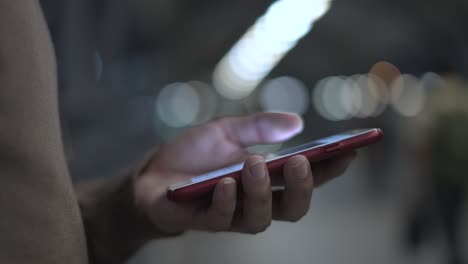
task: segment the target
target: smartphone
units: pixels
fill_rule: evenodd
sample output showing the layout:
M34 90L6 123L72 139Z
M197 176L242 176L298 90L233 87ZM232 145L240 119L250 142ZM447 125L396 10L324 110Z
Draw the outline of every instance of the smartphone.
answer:
M377 142L383 137L383 132L379 129L376 128L372 129L364 129L354 130L330 136L267 155L266 158L266 165L269 172L270 176L281 175L283 166L290 157L296 155L303 155L311 162L321 161ZM205 197L211 194L218 181L226 177L230 177L235 179L239 184L244 163L240 163L235 165L216 170L194 177L187 181L172 185L168 188L167 196L170 200L177 201L189 201Z

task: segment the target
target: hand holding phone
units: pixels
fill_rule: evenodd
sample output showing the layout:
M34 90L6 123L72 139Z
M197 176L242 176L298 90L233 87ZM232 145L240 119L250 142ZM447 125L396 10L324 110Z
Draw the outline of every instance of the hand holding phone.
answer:
M281 174L284 165L287 159L295 155L305 155L310 162L317 162L341 154L352 151L358 148L377 142L382 138L383 134L380 129L361 129L347 132L312 141L308 143L281 151L267 155L266 163L270 176L274 177ZM188 201L203 197L211 194L215 186L221 179L229 177L233 178L237 181L241 181L241 174L244 162L231 166L209 172L192 178L187 181L181 182L170 186L167 195L169 199L176 201Z
M302 121L298 115L278 113L259 113L247 116L222 118L191 129L161 146L144 169L135 177L134 186L135 201L139 210L150 219L160 232L167 234L182 232L191 229L215 231L227 231L245 233L256 233L264 230L272 220L297 221L308 212L313 187L318 183L313 181L310 165L304 156L295 156L288 159L284 165L285 169L281 177L285 182L286 186L285 190L272 193L270 177L260 177L268 175L263 157L252 156L244 149L249 146L282 142L302 131ZM215 169L246 160L246 167L242 174L242 191L231 177L220 180L206 199L196 199L179 202L169 200L167 196L169 186L182 182ZM331 179L341 174L354 157L352 153L341 154L337 157L314 165L314 176L323 179ZM263 173L250 173L251 165L261 165ZM237 200L239 191L244 198Z

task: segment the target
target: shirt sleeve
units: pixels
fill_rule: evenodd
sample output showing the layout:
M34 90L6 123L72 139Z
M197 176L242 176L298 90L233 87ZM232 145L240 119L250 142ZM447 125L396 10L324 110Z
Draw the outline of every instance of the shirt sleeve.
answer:
M0 263L17 264L22 263L53 264L57 263L82 264L88 263L85 235L76 198L68 172L62 146L58 113L55 62L53 49L45 22L38 1L26 0L0 0L0 189Z

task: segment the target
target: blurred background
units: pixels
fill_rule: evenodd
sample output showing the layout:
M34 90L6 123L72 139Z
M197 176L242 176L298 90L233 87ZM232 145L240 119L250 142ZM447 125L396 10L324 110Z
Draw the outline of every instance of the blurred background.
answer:
M334 0L268 0L248 1L206 0L192 1L170 0L41 0L57 51L59 75L61 117L70 169L75 181L116 176L127 168L135 166L148 150L193 126L221 116L246 114L261 111L285 111L300 113L305 121L305 132L287 143L261 147L263 151L273 151L344 130L365 127L381 127L386 134L385 141L361 151L358 159L344 176L315 191L312 212L297 224L275 223L264 234L256 235L189 233L179 238L156 241L144 248L130 263L341 263L467 263L468 233L467 174L464 166L468 161L468 20L468 3L464 0Z

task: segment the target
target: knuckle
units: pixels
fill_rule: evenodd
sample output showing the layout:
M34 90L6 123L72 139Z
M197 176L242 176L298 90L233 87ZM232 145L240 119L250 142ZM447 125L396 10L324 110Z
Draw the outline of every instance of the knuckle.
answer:
M205 124L206 127L212 129L219 129L221 124L225 123L227 119L226 117L220 117L222 118L215 119L212 121Z
M245 195L254 200L265 200L266 203L271 195L271 185L269 177L265 177L265 179L248 179L244 181L243 182L243 190L245 194Z
M246 202L254 205L259 208L266 208L271 206L272 195L271 192L271 187L270 190L267 191L267 190L255 193L251 193L249 196L246 192L247 199Z
M209 130L207 131L212 131L218 134L223 134L223 123L227 123L227 118L223 118L210 122L206 123L204 129Z
M221 209L215 211L216 217L216 219L223 220L231 220L233 215L233 212L229 210Z

